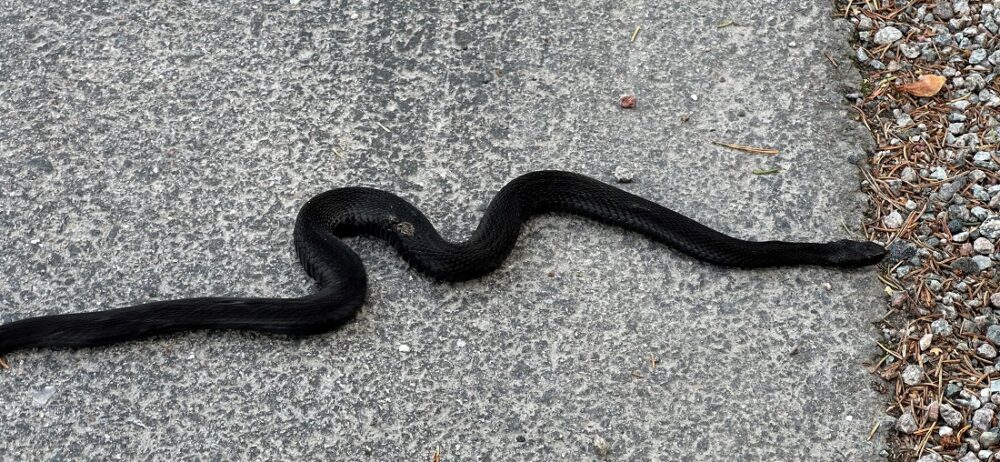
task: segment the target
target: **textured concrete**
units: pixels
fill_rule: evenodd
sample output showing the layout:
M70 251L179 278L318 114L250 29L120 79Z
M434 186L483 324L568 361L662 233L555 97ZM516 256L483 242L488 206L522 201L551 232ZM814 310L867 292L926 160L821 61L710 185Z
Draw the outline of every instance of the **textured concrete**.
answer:
M843 82L852 78L843 36L831 18L830 1L538 2L316 2L303 0L232 8L227 2L159 2L153 6L119 2L8 2L0 12L0 309L3 319L122 306L148 300L212 294L298 296L312 288L293 257L290 236L297 207L315 193L340 185L366 185L397 191L417 204L452 238L469 232L494 191L518 174L546 167L573 170L612 182L616 166L634 169L637 181L624 187L743 238L815 240L855 237L863 206L853 159L863 155L864 136L842 102ZM82 351L27 351L9 355L13 368L0 374L0 460L430 460L438 447L444 460L594 460L593 438L606 439L612 460L715 461L860 461L873 459L878 447L864 440L880 406L861 364L869 357L880 298L873 272L817 269L727 270L698 263L640 237L573 217L555 216L532 221L505 267L480 281L440 284L412 272L381 242L353 240L371 273L370 299L358 321L336 332L300 341L246 333L202 332ZM776 159L750 155L712 145L715 140L781 148ZM627 91L639 96L636 111L618 109L617 98ZM751 170L776 166L783 172L756 176Z

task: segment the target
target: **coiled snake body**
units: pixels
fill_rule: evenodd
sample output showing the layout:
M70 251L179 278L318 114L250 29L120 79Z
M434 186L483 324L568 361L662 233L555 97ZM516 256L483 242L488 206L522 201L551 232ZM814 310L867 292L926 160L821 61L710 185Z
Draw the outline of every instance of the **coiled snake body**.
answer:
M160 301L111 310L35 317L0 325L0 354L26 348L99 346L161 334L198 329L240 329L282 334L309 335L328 331L353 319L366 297L367 277L361 258L338 238L359 235L375 236L389 242L411 266L433 278L448 281L475 279L497 269L511 252L523 223L534 215L555 212L572 213L643 234L692 257L713 264L746 268L789 265L861 266L880 262L885 250L875 243L844 240L822 243L741 240L722 234L660 205L585 176L561 171L538 171L520 176L503 187L491 202L474 233L464 242L450 242L442 238L424 215L407 201L382 190L358 187L334 189L314 197L302 207L295 226L294 243L301 264L320 287L317 293L294 299L213 297Z

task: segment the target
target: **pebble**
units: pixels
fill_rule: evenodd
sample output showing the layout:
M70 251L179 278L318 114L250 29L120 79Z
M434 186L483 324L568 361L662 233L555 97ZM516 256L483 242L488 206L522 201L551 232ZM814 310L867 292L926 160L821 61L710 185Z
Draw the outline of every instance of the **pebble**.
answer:
M921 50L917 47L908 43L899 43L898 47L901 53L906 57L910 59L915 59L921 55Z
M981 400L974 396L970 396L966 399L960 399L956 400L956 403L960 404L971 410L976 410L980 408L982 404Z
M600 457L607 457L610 453L610 445L605 439L598 435L595 435L593 441L593 446L595 454Z
M875 44L884 45L890 44L904 37L901 31L895 27L891 26L881 28L877 31L874 37Z
M929 452L917 460L917 462L942 462L941 458L937 453Z
M977 255L972 257L972 259L977 266L979 271L983 271L992 267L992 261L989 257L981 255Z
M888 259L893 263L913 258L917 253L917 249L915 245L909 242L902 240L897 240L888 246Z
M977 64L981 63L987 59L988 55L987 50L981 48L973 51L967 61L971 64Z
M992 306L996 307L1000 307L1000 293L995 293L990 296L990 302Z
M976 252L986 255L991 254L994 250L994 244L990 240L983 237L979 237L974 241L973 246Z
M934 15L943 20L947 21L953 18L954 14L951 3L948 1L938 1L933 10Z
M870 57L867 52L863 47L861 47L857 50L856 54L856 58L858 62L863 63L867 62L870 58Z
M958 233L962 232L964 225L959 219L953 219L948 222L947 226L948 226L950 232L954 233Z
M928 419L932 421L936 421L939 417L939 413L940 403L937 401L933 401L928 405L926 414Z
M984 343L977 349L977 353L982 356L989 359L994 359L997 355L997 351L995 347L989 343Z
M400 344L402 345L399 345L398 350L400 352L406 353L411 351L411 349L408 345L404 344Z
M979 440L981 444L985 447L991 447L997 445L1000 441L1000 433L993 431L986 431L979 436Z
M972 421L975 428L986 431L991 427L994 416L994 410L983 408L974 412Z
M953 235L952 237L952 241L961 243L966 242L969 238L969 233L964 231Z
M931 346L933 339L933 334L926 334L919 340L918 344L920 351L925 351Z
M953 331L951 323L944 319L939 318L931 323L931 330L933 334L946 337L951 335Z
M918 427L913 415L909 412L906 412L899 417L896 421L895 427L897 431L908 434L914 433L918 428Z
M915 385L921 382L924 374L924 370L921 366L914 364L908 364L902 373L901 376L904 382L909 385Z
M1000 345L1000 325L993 324L988 327L985 334L988 340L989 340L995 345Z
M958 460L958 462L980 462L976 454L975 453L970 451L966 453L963 457Z
M633 169L623 166L619 166L615 168L614 173L613 173L618 183L630 183L634 180L635 174Z
M978 230L982 236L994 241L1000 238L1000 218L992 217L983 222Z
M943 404L940 408L940 416L948 425L954 428L959 428L964 422L964 418L961 413L949 404Z
M983 207L979 206L974 206L970 211L971 215L975 217L978 221L983 221L987 220L990 216L989 210Z
M893 229L898 229L903 223L903 219L901 215L898 211L894 210L891 213L883 218L883 223L886 228Z

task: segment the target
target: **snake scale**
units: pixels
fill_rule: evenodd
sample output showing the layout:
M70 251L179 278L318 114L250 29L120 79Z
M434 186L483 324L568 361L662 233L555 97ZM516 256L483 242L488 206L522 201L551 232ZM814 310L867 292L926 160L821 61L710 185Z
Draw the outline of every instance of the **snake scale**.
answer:
M100 346L170 333L200 329L239 329L298 336L325 333L351 320L363 304L367 290L367 276L361 258L339 238L361 235L373 236L388 242L413 268L433 278L446 281L462 281L478 278L498 268L512 251L523 223L533 216L548 213L571 213L636 232L710 264L746 268L797 265L855 267L878 263L886 251L876 243L845 240L823 243L743 240L727 236L663 206L588 177L564 171L536 171L513 179L496 194L470 238L461 242L446 241L418 209L396 195L376 189L353 186L331 190L312 198L300 209L294 229L294 246L306 273L318 282L319 291L299 298L256 298L210 297L158 301L110 310L33 317L0 325L0 355L25 348L55 348Z

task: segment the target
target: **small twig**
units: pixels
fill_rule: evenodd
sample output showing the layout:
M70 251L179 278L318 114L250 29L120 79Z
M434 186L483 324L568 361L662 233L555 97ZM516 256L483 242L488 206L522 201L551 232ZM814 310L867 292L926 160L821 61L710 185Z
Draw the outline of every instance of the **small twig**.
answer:
M391 133L391 130L385 126L381 123L380 122L376 122L377 125L382 129L388 133Z
M10 367L9 363L7 363L6 359L2 357L0 357L0 368L6 369L10 369Z
M641 29L641 26L636 26L631 36L631 38L630 42L634 43L636 40L639 33Z

